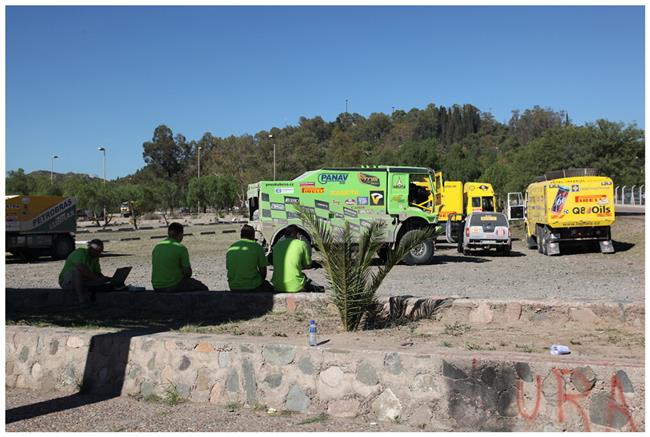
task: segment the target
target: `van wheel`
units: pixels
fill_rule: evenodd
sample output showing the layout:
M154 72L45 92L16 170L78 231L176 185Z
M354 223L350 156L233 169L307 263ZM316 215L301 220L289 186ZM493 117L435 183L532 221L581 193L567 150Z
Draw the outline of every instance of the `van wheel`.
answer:
M548 238L548 233L545 227L542 231L542 240L541 238L542 253L547 256L548 256L548 243L549 245Z
M428 264L431 260L434 254L434 244L432 239L428 239L416 247L415 247L404 257L403 262L408 265L419 265ZM410 230L405 233L401 239L408 238L409 234L417 232L417 230Z
M52 252L52 257L56 259L66 259L69 254L75 249L75 244L74 240L71 236L67 235L61 235L55 239L55 240Z

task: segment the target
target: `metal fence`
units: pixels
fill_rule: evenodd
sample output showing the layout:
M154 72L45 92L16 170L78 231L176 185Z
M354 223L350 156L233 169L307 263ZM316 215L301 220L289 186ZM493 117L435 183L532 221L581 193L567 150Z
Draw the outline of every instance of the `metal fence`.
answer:
M620 205L645 205L645 185L634 185L630 186L615 186L615 204Z

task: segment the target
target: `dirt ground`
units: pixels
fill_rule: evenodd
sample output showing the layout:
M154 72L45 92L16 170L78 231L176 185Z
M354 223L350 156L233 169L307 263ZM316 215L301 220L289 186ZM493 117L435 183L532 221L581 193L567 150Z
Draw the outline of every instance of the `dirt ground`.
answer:
M362 432L366 431L385 432L412 432L420 430L405 423L378 422L364 417L348 419L330 417L326 414L302 414L280 411L270 414L264 406L253 409L237 405L219 406L211 404L186 402L174 405L150 402L129 397L118 397L106 400L90 395L74 395L67 397L59 393L43 394L23 389L13 389L6 392L6 415L8 423L5 428L8 432L233 432ZM55 410L48 414L44 413L49 410Z
M526 248L523 227L515 225L512 257L497 256L494 252L477 252L467 256L457 253L454 246L439 241L434 263L426 266L412 266L400 265L394 268L380 288L379 295L452 296L475 298L623 302L644 302L645 222L644 216L619 216L612 229L616 253L608 255L601 254L593 247L572 248L562 247L563 256L548 257ZM227 279L225 267L225 251L237 238L240 225L228 224L198 226L196 218L185 218L186 237L183 243L188 247L195 277L208 285L211 290L227 290ZM165 230L158 221L141 222L141 226L156 226L152 229L135 232L114 232L82 233L77 235L78 243L96 237L106 240L106 252L101 261L104 272L110 274L118 267L127 265L134 266L127 282L150 289L150 252L158 240L149 237L165 235ZM6 286L12 288L58 288L57 277L64 262L42 258L36 262L28 263L6 256ZM323 269L317 269L306 272L318 283L326 284ZM118 241L130 237L141 237L135 241ZM125 218L115 227L126 227ZM202 231L216 234L201 235Z

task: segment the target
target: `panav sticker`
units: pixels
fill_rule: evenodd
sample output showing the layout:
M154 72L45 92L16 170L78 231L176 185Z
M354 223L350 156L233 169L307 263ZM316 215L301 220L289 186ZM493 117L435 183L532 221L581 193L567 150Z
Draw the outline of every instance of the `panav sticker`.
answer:
M324 184L329 183L337 183L344 184L348 177L348 173L323 173L319 175L318 180L319 182Z

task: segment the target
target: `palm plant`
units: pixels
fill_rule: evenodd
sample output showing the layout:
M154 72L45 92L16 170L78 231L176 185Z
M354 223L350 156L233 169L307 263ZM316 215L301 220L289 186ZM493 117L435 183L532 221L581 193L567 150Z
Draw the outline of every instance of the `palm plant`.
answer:
M392 268L404 258L412 249L433 236L433 228L412 233L402 239L395 250L390 251L384 264L373 269L372 261L384 243L385 222L375 221L363 228L358 238L354 237L347 220L343 228L333 226L326 220L320 218L310 209L295 205L298 215L305 229L309 233L314 245L321 253L331 296L338 310L345 331L353 331L358 329L364 315L376 303L376 291Z

